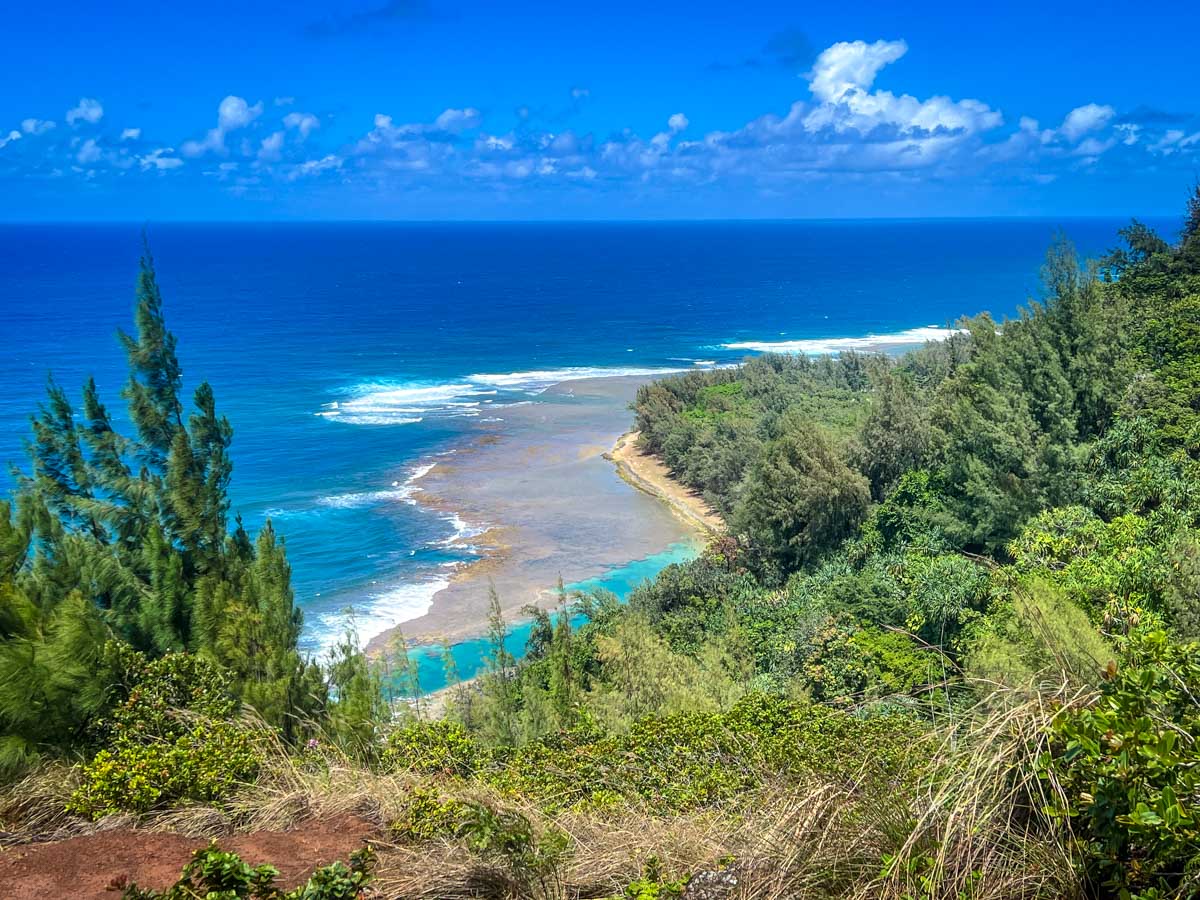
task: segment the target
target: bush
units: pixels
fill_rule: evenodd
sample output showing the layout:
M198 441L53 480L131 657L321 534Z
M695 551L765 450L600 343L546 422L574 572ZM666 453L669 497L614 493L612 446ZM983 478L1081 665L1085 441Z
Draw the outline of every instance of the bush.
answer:
M866 770L888 778L900 778L906 770L907 751L917 742L919 731L910 719L898 715L861 718L840 711L763 694L747 695L725 714L692 713L642 719L624 735L534 742L518 750L505 765L487 773L487 779L499 788L533 797L550 811L576 806L600 806L627 801L651 803L662 812L695 808L734 798L779 774L818 772L857 779Z
M465 777L470 775L488 759L487 751L474 740L460 723L445 719L433 721L418 721L392 731L388 737L384 758L384 765L420 773Z
M416 787L407 794L401 814L389 825L393 834L399 841L417 843L429 840L457 835L467 817L468 804L452 798L443 798L437 791L424 787Z
M230 695L228 676L211 663L189 654L170 654L152 662L127 649L124 654L124 700L100 728L110 744L83 767L83 784L71 797L67 810L93 819L120 812L143 812L181 801L216 802L233 788L254 778L261 761L258 732L232 720L237 705Z
M1137 639L1130 646L1129 665L1113 673L1092 705L1064 712L1052 725L1056 744L1040 761L1043 778L1060 787L1062 802L1051 813L1070 821L1078 837L1083 866L1090 877L1125 896L1158 897L1195 896L1200 889L1200 759L1200 644L1174 645L1160 631Z

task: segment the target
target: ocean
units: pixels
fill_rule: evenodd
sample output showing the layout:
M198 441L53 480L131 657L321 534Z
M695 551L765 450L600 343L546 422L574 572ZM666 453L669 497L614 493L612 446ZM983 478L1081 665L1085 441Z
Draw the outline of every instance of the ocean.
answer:
M513 409L541 402L549 385L599 377L638 376L732 362L757 351L833 352L871 334L911 342L981 310L1002 318L1039 292L1039 265L1056 230L1064 230L1084 254L1097 255L1114 246L1121 221L1011 220L556 224L154 224L148 225L170 328L175 332L188 391L205 378L235 428L233 506L252 530L270 517L287 541L298 602L306 611L305 647L318 652L342 626L344 609L353 606L364 641L387 622L419 617L454 571L478 557L478 525L453 510L416 503L423 476L481 434L503 435ZM126 371L115 331L130 327L141 225L0 225L0 462L23 465L28 425L50 374L75 397L86 376L93 375L110 410L117 411ZM593 577L620 592L688 551L676 543L639 553ZM1169 232L1176 223L1150 222Z

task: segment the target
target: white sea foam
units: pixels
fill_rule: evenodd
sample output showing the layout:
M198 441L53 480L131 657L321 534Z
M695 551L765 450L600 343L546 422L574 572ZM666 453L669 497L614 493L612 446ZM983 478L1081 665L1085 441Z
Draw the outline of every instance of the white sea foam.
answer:
M678 368L620 367L596 367L582 366L555 369L486 374L474 374L467 377L471 382L482 385L490 385L500 388L531 393L540 393L552 385L568 381L596 378L623 377L643 377L670 374L682 370Z
M396 626L424 615L429 611L434 596L450 584L449 576L440 574L432 578L399 584L371 594L366 601L356 604L354 610L354 622L360 641L364 645L373 638ZM341 637L344 632L347 620L343 610L331 610L317 615L318 624L311 632L315 638L317 657L323 660L329 650Z
M366 382L351 389L344 398L327 403L315 414L327 420L352 425L392 425L413 424L429 418L458 418L479 416L481 404L491 404L498 398L497 406L508 405L502 401L515 395L526 397L540 394L552 385L562 382L593 378L658 376L686 370L680 367L581 367L500 373L479 373L444 382Z
M420 489L415 483L435 468L436 462L409 467L408 476L403 482L394 481L389 489L338 494L320 498L316 503L320 506L338 509L349 509L380 505L384 503L403 501L412 503L412 494Z
M872 334L856 337L821 338L784 341L747 341L721 344L723 349L794 354L817 355L835 353L850 350L866 350L923 344L928 341L945 340L957 331L930 325L887 334Z
M455 512L443 519L453 528L454 532L450 537L441 542L442 546L448 547L453 546L460 546L462 542L481 535L489 531L489 526L471 524L466 522Z

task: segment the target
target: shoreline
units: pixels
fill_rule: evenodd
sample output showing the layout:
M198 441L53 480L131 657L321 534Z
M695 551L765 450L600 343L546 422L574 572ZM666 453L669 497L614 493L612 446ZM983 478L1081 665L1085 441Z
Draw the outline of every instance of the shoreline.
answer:
M630 485L666 504L671 511L687 524L710 536L722 535L727 528L724 519L701 496L672 477L664 463L656 456L638 447L640 431L632 430L622 435L605 457L614 463L618 475Z
M478 556L449 575L449 584L433 594L426 612L368 637L367 655L380 656L400 632L409 646L452 645L474 640L486 633L489 588L495 585L506 621L514 625L529 618L521 612L528 605L550 608L558 604L557 580L572 584L597 580L655 556L680 543L701 544L721 529L721 521L683 488L670 482L664 467L647 454L637 453L628 439L629 403L647 377L640 375L563 381L547 387L532 403L508 408L502 429L488 423L471 441L424 474L410 500L431 512L452 515L469 528L458 543Z

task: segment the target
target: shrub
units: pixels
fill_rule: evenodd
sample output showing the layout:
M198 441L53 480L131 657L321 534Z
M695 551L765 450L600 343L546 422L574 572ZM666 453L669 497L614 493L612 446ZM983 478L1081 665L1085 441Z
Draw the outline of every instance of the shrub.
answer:
M437 791L424 787L415 787L406 796L401 814L392 822L390 828L397 840L413 843L457 835L467 817L468 804L452 798L443 798Z
M228 676L211 663L189 654L171 654L150 662L133 651L124 651L123 701L100 727L109 744L83 767L83 784L71 797L67 810L92 818L120 812L141 812L186 800L204 802L220 801L235 785L252 780L260 764L259 733L230 719L237 707L230 695Z
M385 765L420 773L467 777L488 760L487 751L474 740L460 723L446 719L432 721L418 721L392 731L388 737L384 758Z
M899 715L858 718L849 713L762 694L747 695L725 714L694 713L644 718L623 735L537 741L518 750L506 764L487 773L488 780L502 789L533 797L549 810L632 801L651 803L662 812L694 808L733 798L778 774L817 771L856 779L867 768L883 777L896 777L904 773L908 749L915 744L919 732L912 721Z
M1070 821L1078 837L1083 864L1089 876L1125 896L1160 897L1195 896L1200 889L1200 776L1200 644L1174 645L1160 631L1137 639L1131 644L1128 666L1113 673L1095 702L1083 708L1069 709L1052 724L1056 744L1040 761L1043 777L1060 788L1062 801L1051 813Z
M559 872L571 849L570 839L566 833L554 827L548 827L538 834L526 816L514 811L498 811L482 804L471 804L466 809L459 832L473 852L496 859L505 865L521 896L527 896L531 893L544 897L562 894L550 888L559 881Z

